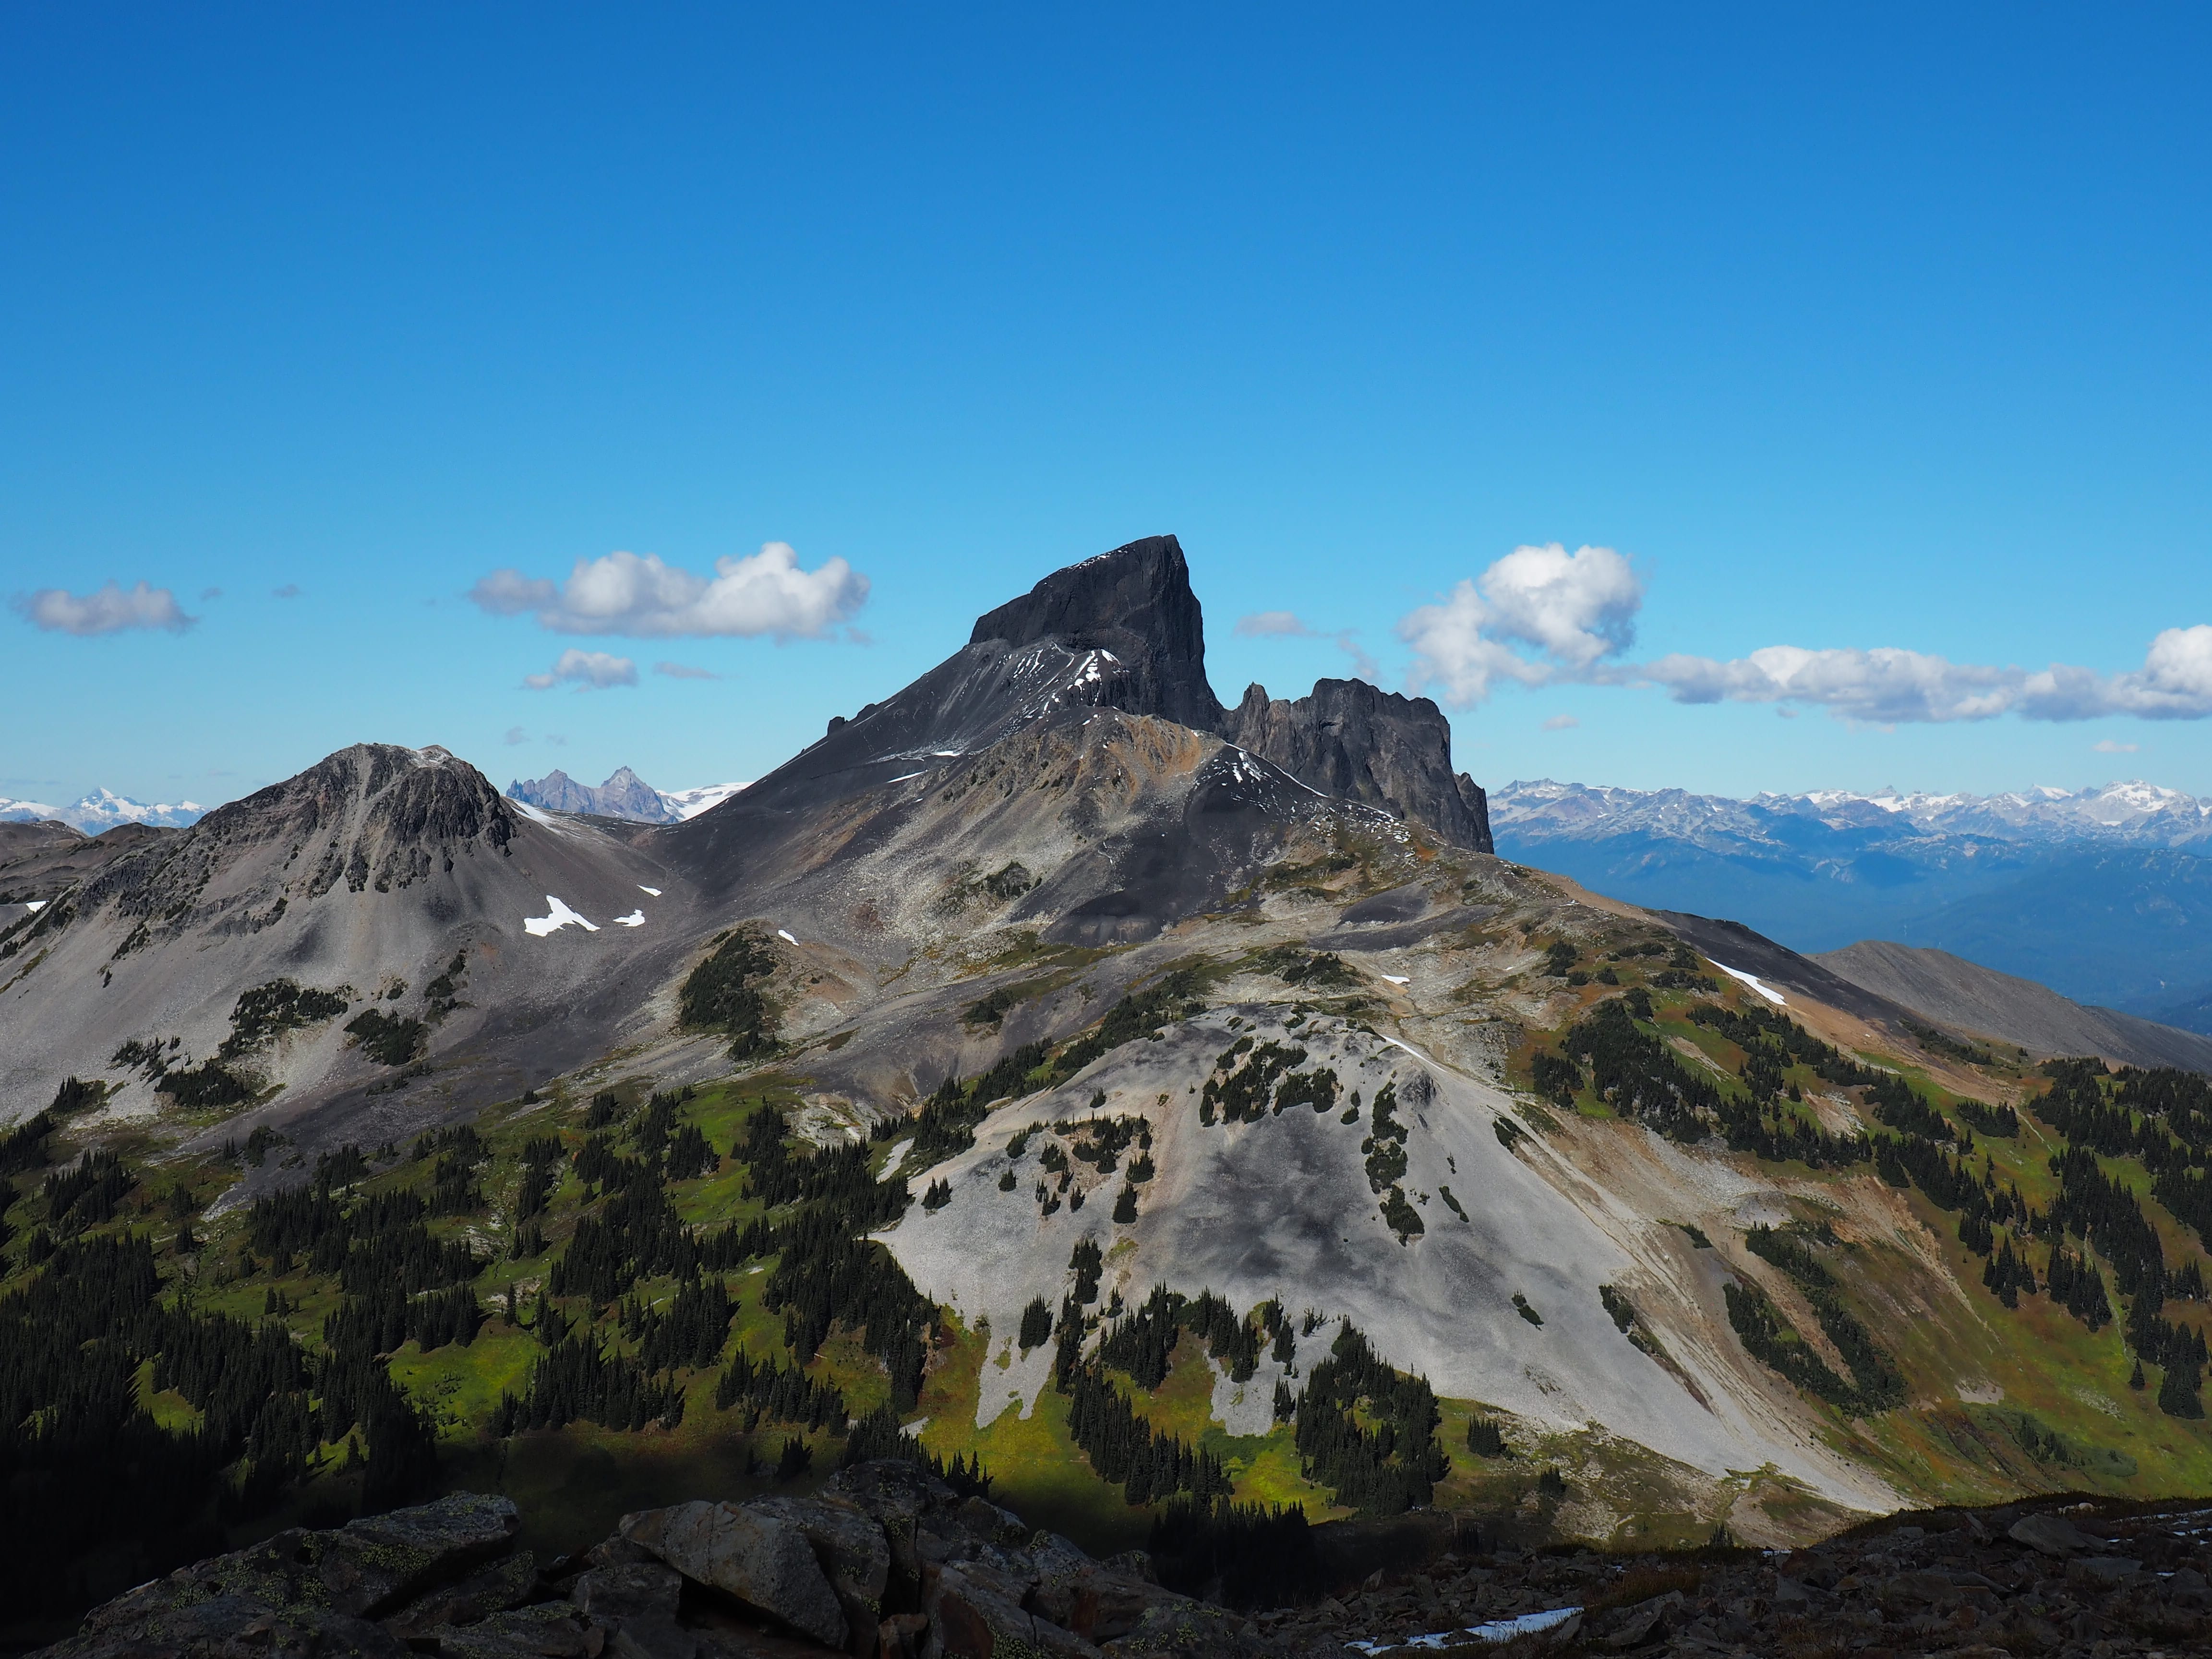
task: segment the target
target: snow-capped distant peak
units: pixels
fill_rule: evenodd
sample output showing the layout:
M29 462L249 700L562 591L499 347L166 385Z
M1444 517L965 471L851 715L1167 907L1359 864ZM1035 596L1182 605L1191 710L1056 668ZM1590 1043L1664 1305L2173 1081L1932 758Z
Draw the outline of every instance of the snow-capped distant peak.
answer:
M65 809L41 803L0 799L0 822L30 822L58 820L94 836L126 823L166 828L185 827L197 822L210 809L193 802L146 804L103 787L89 793Z
M672 813L681 821L699 816L750 786L750 780L707 786L674 792L662 791L656 792Z
M1823 789L1794 795L1764 793L1748 800L1688 794L1678 790L1642 791L1547 781L1510 783L1488 797L1492 824L1522 842L1549 837L1593 839L1626 833L1728 837L1766 842L1786 820L1815 817L1836 830L1885 824L1892 833L1940 837L1956 836L2013 843L2109 841L2175 848L2212 844L2212 801L2136 780L2073 791L2046 785L1996 795Z

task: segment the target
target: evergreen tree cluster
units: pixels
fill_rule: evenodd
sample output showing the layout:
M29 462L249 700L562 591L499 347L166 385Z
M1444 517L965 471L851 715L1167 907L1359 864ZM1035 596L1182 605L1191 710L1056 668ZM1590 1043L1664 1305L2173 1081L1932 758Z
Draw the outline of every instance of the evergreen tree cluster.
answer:
M349 1006L346 996L301 987L289 978L280 978L240 994L231 1016L232 1032L217 1048L217 1059L230 1060L242 1057L284 1032L343 1014Z
M742 1062L770 1054L775 1047L773 1012L758 985L775 969L775 957L765 939L755 929L735 930L719 938L714 950L689 975L678 995L678 1022L684 1029L720 1032L730 1038L729 1058Z
M1856 1390L1826 1364L1781 1314L1766 1293L1756 1285L1731 1279L1723 1285L1730 1323L1748 1353L1806 1392L1839 1409L1849 1411L1856 1404Z
M706 1279L696 1276L684 1280L666 1308L650 1307L635 1295L625 1299L618 1319L623 1334L637 1343L640 1363L651 1371L710 1367L719 1360L735 1310L726 1285L720 1278Z
M546 1212L559 1181L558 1168L564 1160L562 1144L556 1136L532 1137L525 1143L520 1156L521 1174L515 1206L515 1219L519 1224Z
M156 1572L222 1547L222 1524L258 1512L303 1466L318 1444L303 1358L280 1328L195 1316L160 1303L160 1273L144 1235L99 1236L58 1244L37 1273L0 1301L0 1593L19 1613L70 1611L93 1599L85 1559L94 1551L132 1550L142 1570ZM155 1387L175 1389L203 1413L198 1427L183 1431L163 1431L140 1405L137 1371L148 1359L155 1362Z
M88 1150L74 1166L47 1176L43 1185L50 1231L58 1237L68 1237L113 1219L119 1204L137 1182L117 1154L103 1148Z
M1075 1275L1075 1284L1072 1292L1073 1300L1079 1304L1088 1305L1097 1300L1103 1271L1103 1254L1095 1240L1085 1238L1078 1241L1072 1253L1068 1271Z
M427 1042L428 1027L422 1019L394 1015L373 1006L351 1019L343 1029L356 1040L357 1046L380 1065L395 1067L405 1066L419 1056Z
M1309 1085L1291 1084L1287 1075L1307 1059L1306 1050L1268 1042L1258 1042L1249 1034L1238 1038L1216 1059L1214 1067L1200 1089L1200 1122L1211 1126L1218 1115L1226 1123L1261 1121L1281 1088L1303 1099ZM1333 1073L1328 1073L1329 1099L1334 1100L1335 1079Z
M1140 1418L1097 1362L1077 1366L1065 1389L1070 1395L1069 1435L1103 1480L1123 1486L1126 1502L1139 1505L1186 1492L1198 1503L1208 1505L1231 1492L1229 1479L1218 1457L1152 1427Z
M1409 1166L1406 1126L1394 1115L1398 1100L1395 1079L1387 1080L1376 1092L1370 1108L1371 1134L1363 1139L1364 1167L1372 1191L1382 1198L1381 1213L1402 1245L1425 1231L1419 1213L1407 1199L1401 1183Z
M1747 1249L1780 1268L1797 1286L1813 1309L1822 1330L1852 1373L1848 1401L1836 1401L1856 1415L1878 1412L1900 1406L1905 1399L1904 1382L1893 1360L1847 1307L1833 1274L1804 1240L1795 1234L1761 1225L1752 1228L1746 1237Z
M1188 1595L1212 1597L1236 1608L1283 1607L1315 1599L1322 1581L1320 1562L1303 1507L1240 1504L1223 1498L1208 1505L1179 1494L1153 1520L1148 1551L1162 1585Z
M1708 1121L1717 1114L1721 1097L1712 1084L1682 1064L1679 1057L1656 1037L1639 1030L1620 999L1609 999L1596 1005L1569 1028L1560 1045L1568 1058L1588 1064L1590 1087L1621 1116L1647 1121L1669 1139L1690 1144L1705 1139Z
M2093 1332L2112 1321L2112 1314L2101 1272L2086 1250L2078 1255L2069 1253L2062 1239L2053 1243L2045 1278L2046 1291L2053 1303L2064 1307Z
M637 1358L602 1345L589 1331L564 1335L545 1349L534 1365L527 1395L522 1401L504 1394L493 1421L495 1432L503 1437L522 1429L558 1428L580 1419L618 1430L638 1431L654 1420L671 1429L681 1423L684 1407L684 1389L673 1377L653 1372Z
M1307 1477L1332 1491L1333 1501L1370 1515L1391 1515L1431 1502L1434 1482L1448 1472L1449 1463L1434 1434L1442 1418L1425 1378L1401 1376L1383 1362L1348 1320L1342 1323L1327 1357L1313 1364L1296 1406L1293 1438Z
M772 1357L757 1362L741 1347L717 1380L715 1408L725 1412L741 1406L746 1413L744 1428L749 1433L764 1421L801 1425L810 1430L843 1428L848 1421L848 1409L842 1394L834 1387L811 1379L799 1367L781 1365Z
M1095 1356L1102 1364L1126 1371L1145 1392L1155 1390L1166 1377L1174 1351L1184 1329L1195 1334L1237 1382L1248 1380L1256 1370L1261 1343L1260 1330L1251 1321L1238 1317L1225 1300L1208 1291L1193 1301L1160 1284L1138 1309L1119 1320L1101 1340Z
M1961 1098L1956 1102L1954 1109L1973 1131L1989 1139L2015 1139L2019 1134L2020 1122L2016 1110L2009 1105L1990 1106L1984 1103L1970 1098Z

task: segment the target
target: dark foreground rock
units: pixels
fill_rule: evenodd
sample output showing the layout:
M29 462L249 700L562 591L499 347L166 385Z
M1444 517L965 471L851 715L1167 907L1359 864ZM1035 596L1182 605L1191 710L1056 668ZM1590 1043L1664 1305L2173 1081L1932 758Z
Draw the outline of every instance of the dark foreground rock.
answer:
M1317 1552L1310 1605L1243 1613L1163 1589L1140 1553L1104 1562L905 1463L881 1462L842 1472L813 1497L684 1504L625 1516L617 1534L580 1556L540 1565L512 1547L517 1517L507 1500L464 1494L327 1532L292 1531L143 1586L89 1614L80 1635L46 1651L70 1659L327 1659L427 1654L483 1659L789 1659L842 1652L863 1659L1316 1659L1366 1654L1757 1656L1859 1659L1907 1655L2146 1659L2212 1651L2212 1506L2047 1504L1898 1516L1806 1550L1626 1556L1579 1550L1483 1552L1474 1528L1441 1517L1389 1531L1401 1558L1370 1569L1358 1551Z
M2200 1504L2136 1505L2067 1504L1901 1515L1799 1551L1709 1550L1691 1554L1621 1556L1583 1550L1484 1553L1452 1550L1375 1572L1357 1589L1310 1607L1257 1614L1252 1632L1268 1652L1345 1655L1355 1642L1359 1651L1498 1656L1632 1654L1644 1658L1886 1659L1888 1655L2112 1659L2212 1653L2212 1509ZM1540 1632L1508 1635L1508 1621L1548 1613L1567 1615Z
M1231 1652L1250 1635L1246 1620L1170 1593L1148 1579L1140 1559L1108 1565L906 1462L885 1462L842 1471L811 1498L774 1497L741 1504L694 1502L624 1516L616 1534L580 1556L541 1565L512 1547L519 1520L509 1500L464 1493L328 1531L293 1530L143 1585L92 1612L77 1636L45 1651L54 1659L335 1659L428 1654L489 1659L722 1659L844 1653L864 1659L1170 1655Z

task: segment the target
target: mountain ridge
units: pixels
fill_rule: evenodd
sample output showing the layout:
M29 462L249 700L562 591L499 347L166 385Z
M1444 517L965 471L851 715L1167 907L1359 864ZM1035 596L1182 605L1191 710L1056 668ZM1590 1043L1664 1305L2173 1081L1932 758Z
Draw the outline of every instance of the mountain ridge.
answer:
M631 1509L706 1458L747 1480L878 1439L949 1459L986 1456L1047 1526L1127 1540L1174 1491L1341 1511L1511 1508L1539 1538L1804 1540L1905 1503L2073 1487L2148 1495L2212 1481L2201 1401L2212 1087L2191 1073L2034 1065L1970 1041L1738 922L1644 908L1480 848L1441 711L1349 681L1280 702L1255 689L1212 731L1189 725L1203 627L1176 549L1155 544L1057 574L941 663L741 793L679 823L637 823L514 802L445 750L360 744L185 828L83 837L33 824L0 837L0 883L43 863L52 883L0 914L0 1109L21 1127L0 1274L22 1295L131 1245L240 1339L272 1320L312 1362L440 1406L442 1440L410 1406L345 1425L286 1392L259 1432L284 1492L327 1497L358 1427L379 1469L465 1470ZM133 1316L116 1341L171 1328Z

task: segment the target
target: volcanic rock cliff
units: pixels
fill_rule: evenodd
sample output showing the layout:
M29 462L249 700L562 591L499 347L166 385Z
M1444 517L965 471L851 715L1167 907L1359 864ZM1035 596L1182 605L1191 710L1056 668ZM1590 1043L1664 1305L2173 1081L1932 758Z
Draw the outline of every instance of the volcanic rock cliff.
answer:
M1485 792L1467 775L1452 771L1449 724L1432 701L1383 692L1365 681L1322 679L1306 698L1269 701L1264 687L1255 683L1220 728L1234 742L1323 793L1381 807L1397 817L1425 824L1453 845L1487 853L1492 850Z

